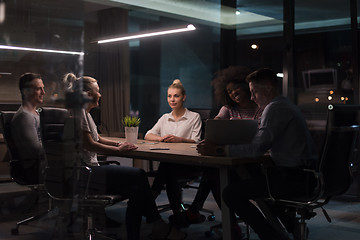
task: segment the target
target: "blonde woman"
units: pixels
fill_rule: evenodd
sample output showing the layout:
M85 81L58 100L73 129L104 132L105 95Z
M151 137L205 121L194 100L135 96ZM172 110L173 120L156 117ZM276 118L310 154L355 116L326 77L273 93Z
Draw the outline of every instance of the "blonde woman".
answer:
M145 139L154 141L176 143L184 142L185 143L197 143L200 141L201 127L201 119L199 114L191 111L184 107L184 103L186 99L186 91L180 80L176 79L168 88L167 93L167 100L172 111L163 115L151 129L145 134ZM152 187L152 190L155 198L158 196L166 184L166 189L171 208L174 212L175 216L181 212L181 187L179 186L178 179L185 177L197 177L200 173L199 168L186 165L167 163L161 163L159 166L158 173L154 180Z
M92 171L92 176L90 184L90 192L97 194L121 195L129 197L128 205L126 213L126 226L128 239L140 239L140 228L142 215L146 217L148 222L153 224L151 237L154 239L186 239L186 234L174 228L170 228L161 218L157 209L145 172L141 169L116 165L105 165L99 166L97 159L97 153L112 155L121 155L122 152L136 149L137 147L130 143L119 143L99 136L94 121L89 113L91 109L99 105L99 100L101 96L99 86L96 79L86 76L77 78L74 74L70 73L65 76L64 81L70 86L76 81L82 80L83 86L83 90L92 100L84 107L81 117L81 127L83 134L83 154L84 164L91 167Z

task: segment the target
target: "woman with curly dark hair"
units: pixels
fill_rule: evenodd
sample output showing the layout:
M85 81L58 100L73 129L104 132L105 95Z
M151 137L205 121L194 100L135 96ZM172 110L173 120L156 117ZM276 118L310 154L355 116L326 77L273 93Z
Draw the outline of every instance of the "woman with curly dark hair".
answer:
M247 68L240 66L231 66L216 73L215 77L212 82L214 89L215 98L223 105L215 119L258 119L260 116L260 112L254 102L250 100L250 92L248 83L245 81L246 77L250 72Z

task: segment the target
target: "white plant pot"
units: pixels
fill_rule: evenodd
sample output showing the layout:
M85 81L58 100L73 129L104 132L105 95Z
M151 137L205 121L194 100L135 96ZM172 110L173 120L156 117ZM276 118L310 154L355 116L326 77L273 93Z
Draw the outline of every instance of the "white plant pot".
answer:
M125 136L126 142L127 142L135 144L137 143L138 135L138 131L139 127L125 127Z

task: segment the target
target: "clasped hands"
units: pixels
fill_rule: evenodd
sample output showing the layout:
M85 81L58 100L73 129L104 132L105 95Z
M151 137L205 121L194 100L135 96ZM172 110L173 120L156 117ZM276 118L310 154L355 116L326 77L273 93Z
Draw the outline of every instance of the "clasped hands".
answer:
M178 143L182 142L182 138L169 134L167 135L166 135L160 138L159 141L162 142L174 143Z

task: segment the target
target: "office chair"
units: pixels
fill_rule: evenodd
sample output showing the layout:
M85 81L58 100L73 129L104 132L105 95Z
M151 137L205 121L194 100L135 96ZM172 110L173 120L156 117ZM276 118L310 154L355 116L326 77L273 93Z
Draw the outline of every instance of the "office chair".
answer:
M205 124L207 119L210 118L211 109L207 109L189 108L190 111L196 112L200 114L201 122L202 120L201 135L201 139L203 139L205 134ZM193 183L201 180L194 178L196 179L194 179L183 178L178 180L180 184L182 191L186 190L187 189L198 189L198 187ZM209 209L203 208L199 211L204 212L209 214L207 218L210 221L214 221L215 219L214 211ZM170 204L163 204L165 205L160 205L159 204L158 209L160 213L168 211L171 211ZM151 160L149 166L150 169L148 173L149 178L150 177L155 177L156 175L156 170L153 169L153 163ZM184 202L181 204L182 210L187 210L190 206L190 204Z
M46 196L46 192L43 183L33 184L34 183L29 183L24 180L22 176L21 171L18 170L23 167L19 167L20 162L18 158L17 150L12 138L11 133L11 121L16 111L0 111L0 117L1 123L3 130L3 134L6 145L9 153L10 159L9 166L10 164L10 175L14 182L20 185L27 186L36 197L39 198L39 196L44 195ZM48 206L47 210L39 214L31 216L23 220L17 222L15 228L11 229L12 235L19 235L19 227L24 224L26 224L34 220L36 220L46 215L50 211L52 210L52 202L50 197L48 200Z
M92 172L90 167L82 166L77 156L76 145L78 142L76 134L70 132L71 140L66 136L65 129L69 130L65 125L66 122L70 125L79 123L73 118L69 118L68 109L47 107L43 107L40 112L41 125L44 148L49 164L45 172L45 178L44 182L47 193L53 199L60 201L71 203L75 201L77 205L79 214L82 218L85 225L84 237L89 240L95 237L104 239L116 239L116 236L112 238L105 233L97 229L94 224L94 217L97 213L96 209L103 209L116 203L127 199L126 197L115 195L89 195L89 184ZM120 164L115 161L107 161L107 164ZM59 225L60 230L62 234L65 226ZM76 129L70 129L74 132ZM60 218L60 223L63 221Z
M289 197L279 196L273 191L274 185L268 171L266 170L267 181L270 198L270 204L276 204L287 207L291 213L297 213L297 220L300 227L300 236L295 236L297 240L307 240L308 230L306 225L306 221L316 216L315 209L321 208L327 220L331 222L330 218L323 206L327 204L333 197L338 196L346 192L352 183L352 179L350 167L350 163L353 159L354 155L357 151L359 134L360 129L358 115L360 111L360 106L336 105L331 105L328 112L325 142L323 148L317 167L314 169L301 169L307 176L309 186L308 190L303 196ZM267 207L260 201L260 208L265 210L265 214L271 222L278 230L284 234L284 230L279 224L278 220L269 215Z
M201 139L204 139L205 137L205 132L206 120L212 118L212 110L210 109L191 108L189 108L189 109L189 110L194 112L199 113L201 120L202 124L201 131Z
M45 186L48 193L53 199L60 201L66 201L72 203L74 200L77 206L78 215L83 219L83 225L85 229L82 233L84 238L90 240L95 238L108 239L117 239L116 235L112 236L105 232L99 230L95 227L94 218L100 208L102 209L106 207L127 199L128 198L118 195L93 195L89 194L89 185L92 174L91 168L84 166L74 167L47 167L45 171ZM60 226L61 235L64 231L63 226Z
M186 190L187 189L197 189L199 188L195 185L194 184L195 181L200 181L197 179L191 179L183 178L178 180L180 184L182 191ZM202 212L207 213L209 214L207 218L210 221L214 221L215 219L214 211L210 209L203 208L199 211ZM169 211L171 210L170 205L171 204L164 204L158 206L158 210L160 213ZM184 211L187 209L191 206L191 204L183 202L182 201L181 206L182 210Z

